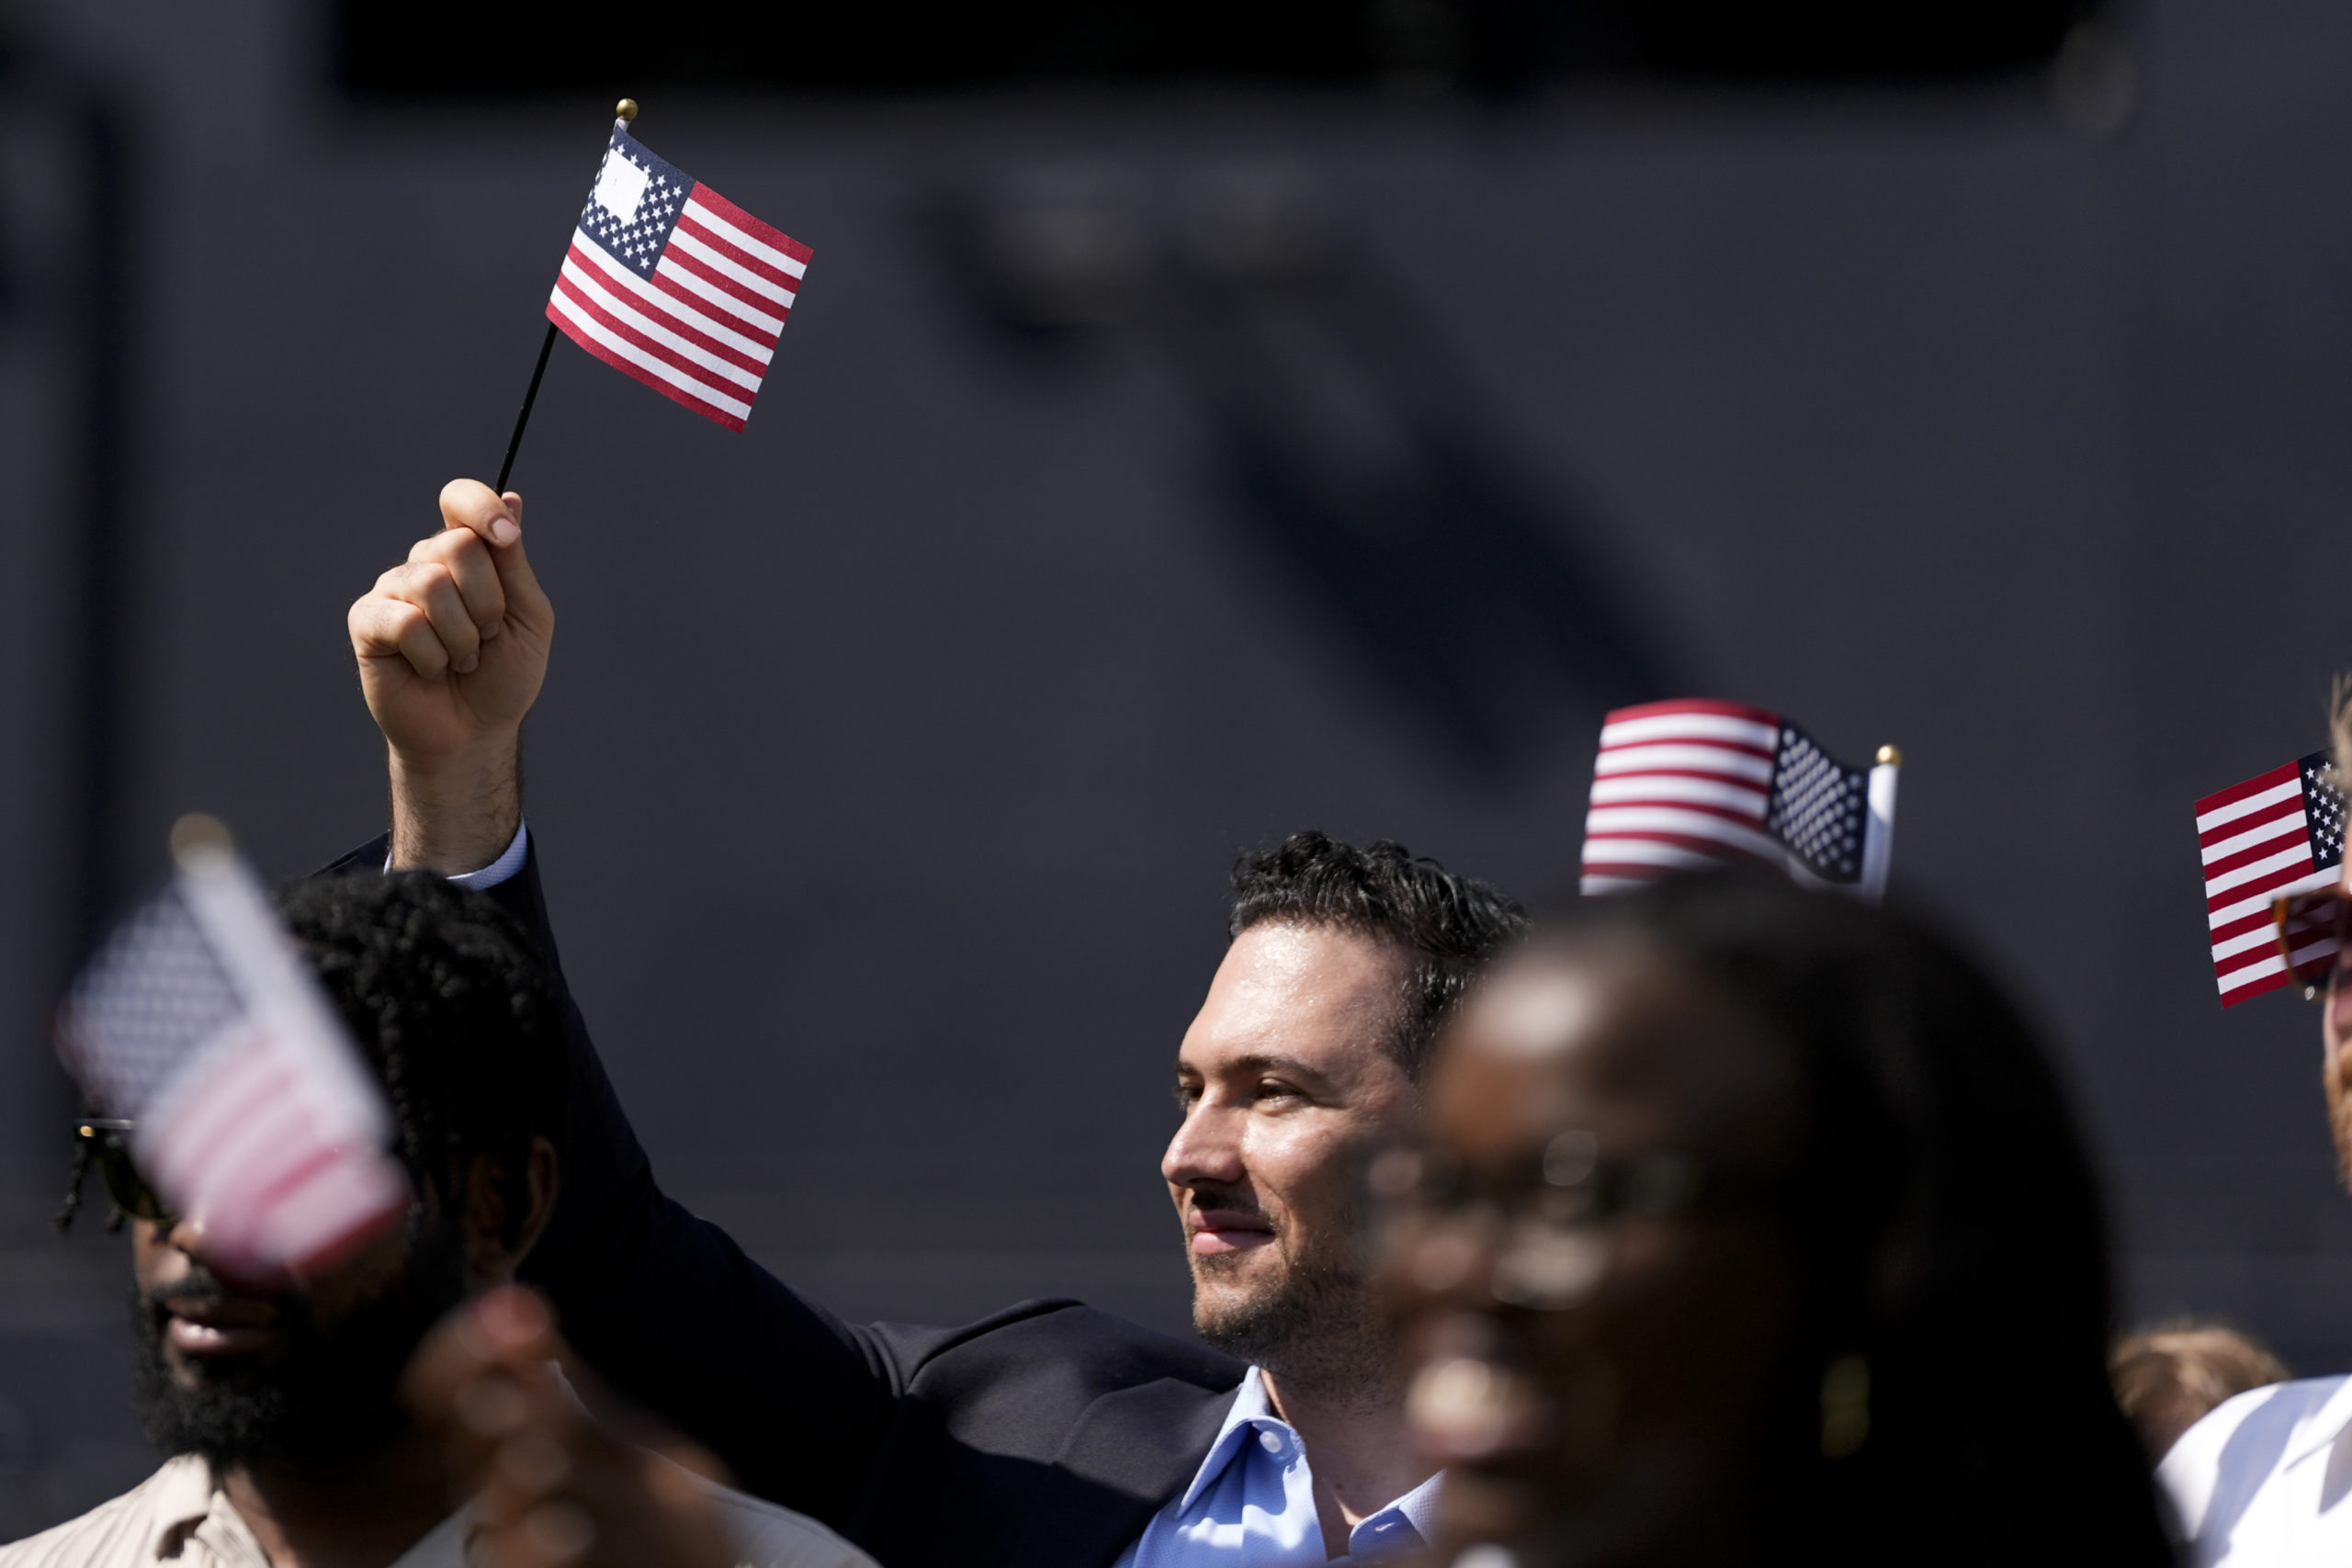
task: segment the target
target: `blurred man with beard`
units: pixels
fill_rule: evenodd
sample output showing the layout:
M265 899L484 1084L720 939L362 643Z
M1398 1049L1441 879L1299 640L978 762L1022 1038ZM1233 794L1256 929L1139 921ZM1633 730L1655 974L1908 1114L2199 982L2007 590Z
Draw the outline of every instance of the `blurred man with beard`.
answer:
M0 1551L0 1568L457 1568L470 1532L469 1510L452 1510L448 1442L411 1419L398 1397L403 1370L435 1323L469 1297L508 1281L543 1228L556 1198L561 1013L522 931L483 896L416 875L320 880L291 889L282 903L287 922L386 1089L415 1199L405 1223L294 1290L225 1280L208 1264L202 1225L169 1213L130 1161L123 1122L83 1122L74 1186L95 1162L116 1209L132 1224L134 1385L141 1421L169 1461L142 1485L79 1518ZM731 1552L715 1559L805 1568L872 1568L867 1560L816 1524L714 1485L673 1483L653 1454L628 1450L610 1489L674 1513L684 1495L688 1527L708 1523ZM593 1532L574 1529L575 1557L585 1558Z
M2335 1562L2352 1559L2352 1377L2337 1375L2275 1383L2231 1397L2188 1428L2169 1448L2156 1474L2177 1516L2188 1560L2195 1568ZM2340 1171L2352 1183L2352 857L2347 857L2333 899L2302 900L2307 917L2332 929L2340 947L2322 992L2323 1086ZM2352 701L2340 677L2333 739L2338 774L2352 761Z
M1176 1055L1176 1089L1183 1119L1160 1164L1193 1271L1195 1325L1214 1351L1065 1300L1027 1301L961 1329L848 1325L767 1274L728 1236L662 1194L573 1009L566 1201L523 1277L551 1296L565 1335L620 1390L715 1450L750 1489L828 1522L893 1568L1016 1562L1023 1568L1263 1568L1388 1557L1419 1545L1434 1488L1406 1434L1396 1347L1368 1307L1354 1198L1363 1156L1412 1122L1427 1044L1478 969L1524 925L1518 905L1391 842L1358 847L1306 832L1236 867L1227 952ZM555 616L524 554L521 497L460 479L441 492L443 524L352 606L348 625L368 704L388 741L393 813L390 835L350 858L481 878L542 921L537 841L522 825L518 731L545 676Z

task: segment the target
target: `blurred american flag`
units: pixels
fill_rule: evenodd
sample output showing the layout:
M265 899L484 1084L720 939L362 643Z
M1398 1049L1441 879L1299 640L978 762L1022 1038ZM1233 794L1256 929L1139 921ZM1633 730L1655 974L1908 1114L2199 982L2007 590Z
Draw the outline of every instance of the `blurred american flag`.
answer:
M384 1150L390 1122L382 1093L314 977L295 953L251 873L220 843L184 852L176 879L122 922L79 976L59 1014L58 1048L62 1061L103 1112L134 1122L130 1147L142 1173L175 1213L202 1224L205 1258L227 1273L266 1279L323 1266L360 1246L404 1213L410 1195L403 1170Z
M2346 803L2325 750L2292 761L2197 801L2196 810L2212 961L2223 1007L2287 985L2290 977L2278 946L2270 903L2279 896L2330 885L2338 878L2343 854ZM2327 956L2334 950L2333 937L2320 937L2296 958L2300 964Z
M1613 891L1684 869L1730 863L1770 864L1807 882L1852 888L1874 898L1883 893L1891 855L1895 766L1891 748L1873 770L1843 765L1795 724L1769 710L1714 699L1681 699L1618 709L1605 715L1586 827L1581 889L1588 894Z

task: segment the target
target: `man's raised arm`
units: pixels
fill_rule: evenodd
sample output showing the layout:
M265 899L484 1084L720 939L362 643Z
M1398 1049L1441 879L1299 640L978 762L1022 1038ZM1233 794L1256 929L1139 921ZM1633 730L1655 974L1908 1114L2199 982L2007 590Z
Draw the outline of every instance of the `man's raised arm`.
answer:
M439 498L445 528L413 546L406 562L384 573L346 618L368 705L386 738L392 811L390 865L458 874L490 865L507 849L521 826L518 731L544 681L555 624L551 606L529 566L522 540L520 494L498 495L478 481L458 479L445 487Z
M531 931L565 1005L567 1080L560 1201L525 1276L555 1299L568 1337L614 1386L718 1452L747 1488L833 1524L845 1517L899 1393L889 1361L857 1332L775 1281L724 1234L662 1194L565 985L538 884L536 848L522 837L518 732L546 674L555 617L523 551L520 496L458 479L441 492L442 530L421 542L350 609L348 623L368 703L388 742L392 816L389 867L427 869L482 886Z

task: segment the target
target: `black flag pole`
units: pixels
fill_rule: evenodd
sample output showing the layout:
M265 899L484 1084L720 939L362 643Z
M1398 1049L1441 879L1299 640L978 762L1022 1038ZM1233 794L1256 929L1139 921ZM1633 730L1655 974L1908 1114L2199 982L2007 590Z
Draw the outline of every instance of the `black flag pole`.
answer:
M557 324L550 319L493 488L497 494L503 496L557 335ZM623 124L632 123L639 111L639 106L634 99L623 98L616 107L616 119Z
M549 321L538 355L493 488L497 494L503 496L557 334L556 323Z

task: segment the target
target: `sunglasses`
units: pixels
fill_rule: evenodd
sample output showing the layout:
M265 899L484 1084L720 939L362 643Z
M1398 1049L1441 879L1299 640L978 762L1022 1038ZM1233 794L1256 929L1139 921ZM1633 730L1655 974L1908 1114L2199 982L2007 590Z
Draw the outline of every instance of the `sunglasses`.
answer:
M2303 987L2306 1000L2318 1000L2324 995L2348 940L2352 940L2352 900L2345 899L2338 886L2332 886L2282 896L2271 901L2277 944L2290 978Z
M129 1148L129 1135L136 1124L129 1120L89 1118L76 1122L76 1134L88 1150L90 1162L96 1167L111 1204L119 1214L130 1219L167 1224L175 1216L140 1172Z

